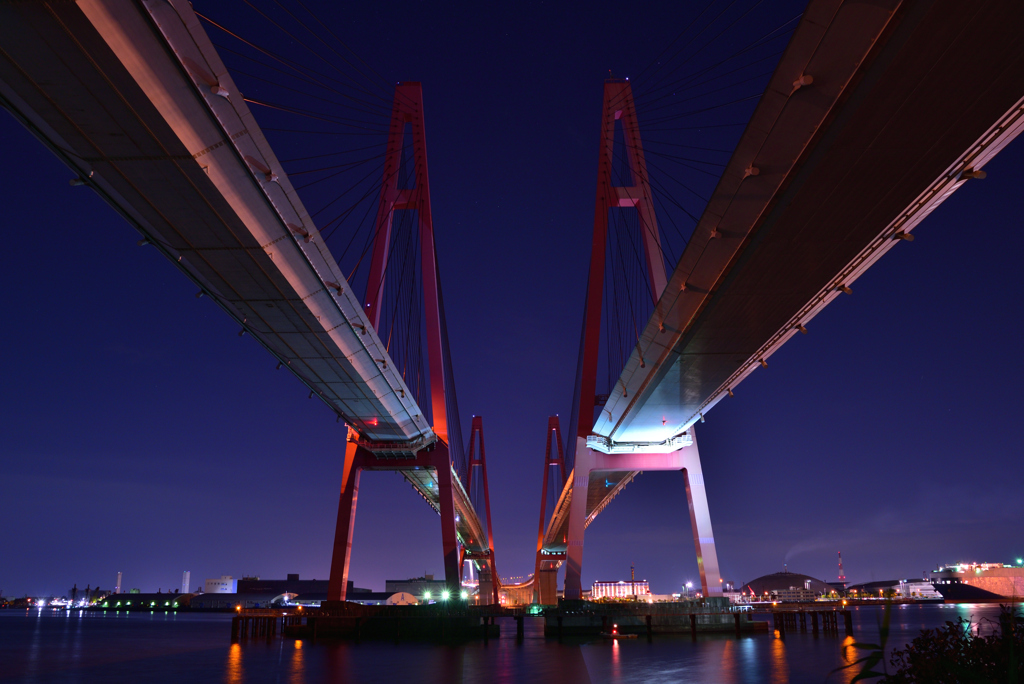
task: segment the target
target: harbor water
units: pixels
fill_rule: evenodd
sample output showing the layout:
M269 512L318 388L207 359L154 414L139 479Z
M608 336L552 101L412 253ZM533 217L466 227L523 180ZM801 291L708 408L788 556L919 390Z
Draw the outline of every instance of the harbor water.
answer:
M883 610L879 606L853 607L854 637L788 631L782 638L775 630L737 637L729 634L659 636L619 641L596 638L563 639L545 638L542 618L526 618L524 641L517 643L515 621L500 618L501 638L452 646L411 642L315 642L280 638L230 643L231 614L131 612L0 611L0 682L48 683L211 682L223 683L274 682L301 684L323 682L513 682L544 683L693 682L729 684L803 682L849 682L857 670L851 669L828 676L831 671L862 655L850 646L855 641L876 643ZM961 617L971 620L985 633L998 628L999 605L959 604L918 604L892 607L888 649L904 646L925 628L935 628Z

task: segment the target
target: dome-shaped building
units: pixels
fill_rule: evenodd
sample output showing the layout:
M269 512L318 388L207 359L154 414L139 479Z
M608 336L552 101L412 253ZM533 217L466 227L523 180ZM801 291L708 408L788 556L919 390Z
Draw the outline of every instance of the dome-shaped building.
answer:
M752 590L755 596L763 598L767 596L774 599L785 600L812 600L818 596L830 593L835 589L824 581L802 574L785 571L766 575L750 581L737 589L746 593Z

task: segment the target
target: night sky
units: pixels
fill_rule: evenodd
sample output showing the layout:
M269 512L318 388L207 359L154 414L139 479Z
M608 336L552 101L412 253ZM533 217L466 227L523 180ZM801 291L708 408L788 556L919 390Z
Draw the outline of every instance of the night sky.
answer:
M6 297L0 451L0 588L5 596L63 593L73 584L110 587L123 570L125 589L178 589L183 570L191 570L193 587L219 575L328 578L345 429L260 347L168 263L91 190L67 185L72 174L10 116L1 115L0 142L8 165L0 188L6 243L0 277ZM1024 412L1020 265L1024 143L1016 141L987 166L988 179L969 182L915 230L916 242L899 244L811 323L809 335L795 337L709 414L697 430L723 578L740 582L784 568L834 581L839 549L850 582L912 577L943 562L1008 561L1024 554L1020 414ZM570 412L590 247L603 78L640 73L700 10L684 6L525 2L496 7L377 2L316 12L359 56L389 80L423 81L434 222L462 420L483 415L499 575L526 575L533 570L546 417ZM698 578L681 474L638 476L587 531L582 582L628 578L630 562L656 593L669 593ZM438 519L397 473L363 474L350 575L357 586L383 590L384 580L443 573ZM724 56L800 12L800 3L747 4L752 11L706 51ZM283 40L243 3L196 2L195 7L265 45ZM725 132L694 129L670 134L711 148L730 144L742 129ZM289 138L269 136L279 157L289 157ZM715 177L693 180L710 193Z

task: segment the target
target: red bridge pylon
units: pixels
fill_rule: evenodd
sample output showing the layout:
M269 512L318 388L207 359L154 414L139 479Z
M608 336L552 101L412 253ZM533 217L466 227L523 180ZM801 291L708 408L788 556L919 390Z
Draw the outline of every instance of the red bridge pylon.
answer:
M586 305L578 403L579 408L573 471L570 475L572 491L565 542L566 552L565 599L582 598L581 576L584 534L590 512L587 508L590 479L599 473L626 473L618 482L627 482L640 471L663 470L682 470L703 591L705 596L721 592L717 558L696 441L690 428L691 446L669 453L605 453L587 447L587 438L592 432L597 401L596 393L608 234L609 210L619 207L636 207L651 294L656 307L666 284L664 261L631 88L627 80L609 79L605 83L593 237ZM621 123L625 153L631 184L615 185L612 176L616 120ZM606 504L599 503L595 513ZM608 492L615 494L617 486Z
M499 593L500 581L496 571L489 497L487 470L482 423L482 416L473 416L468 452L469 456L468 484L467 489L471 502L472 500L475 468L480 468L484 503L487 540L487 549L484 555L464 554L463 558L474 563L478 571L479 583L479 600L481 604L499 605ZM463 566L460 561L460 572ZM475 449L478 442L479 450Z
M543 548L546 525L546 512L550 471L553 465L558 468L557 483L557 490L561 492L567 477L559 419L556 415L548 419L539 526L533 586L533 603L544 605L555 605L557 601L557 571L565 557L565 553L544 553ZM553 456L552 441L556 446Z
M343 601L346 596L360 473L364 470L399 470L440 514L445 578L450 598L459 597L461 589L459 541L457 529L456 494L461 484L453 473L448 434L448 406L455 396L444 369L444 336L439 281L431 214L421 83L407 82L396 86L388 139L372 261L366 296L367 313L375 329L379 331L381 306L395 210L415 210L417 214L427 349L432 426L437 441L415 452L402 452L402 445L380 445L365 440L350 426L347 442L328 594L328 600ZM407 123L412 133L413 183L409 188L399 187L399 169Z

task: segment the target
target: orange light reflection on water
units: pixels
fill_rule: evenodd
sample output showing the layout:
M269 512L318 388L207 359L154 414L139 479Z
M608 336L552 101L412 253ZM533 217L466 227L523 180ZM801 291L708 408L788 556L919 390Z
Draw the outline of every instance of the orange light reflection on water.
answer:
M242 664L242 658L241 645L237 643L233 643L229 649L226 672L226 680L227 684L241 684L244 680L244 672Z
M295 640L293 653L291 661L291 670L289 678L290 684L305 684L306 678L303 645L302 640Z
M722 656L718 672L719 680L722 684L733 684L737 682L737 662L739 657L738 648L734 641L726 641L722 650Z
M866 652L860 651L852 646L857 641L851 636L846 636L841 643L840 651L842 655L842 662L840 667L846 666L852 664L860 658L865 656ZM855 665L835 672L836 681L849 684L860 671L862 665Z
M771 680L772 684L787 684L790 680L790 675L789 666L786 658L785 643L782 639L777 638L772 640L771 653Z

